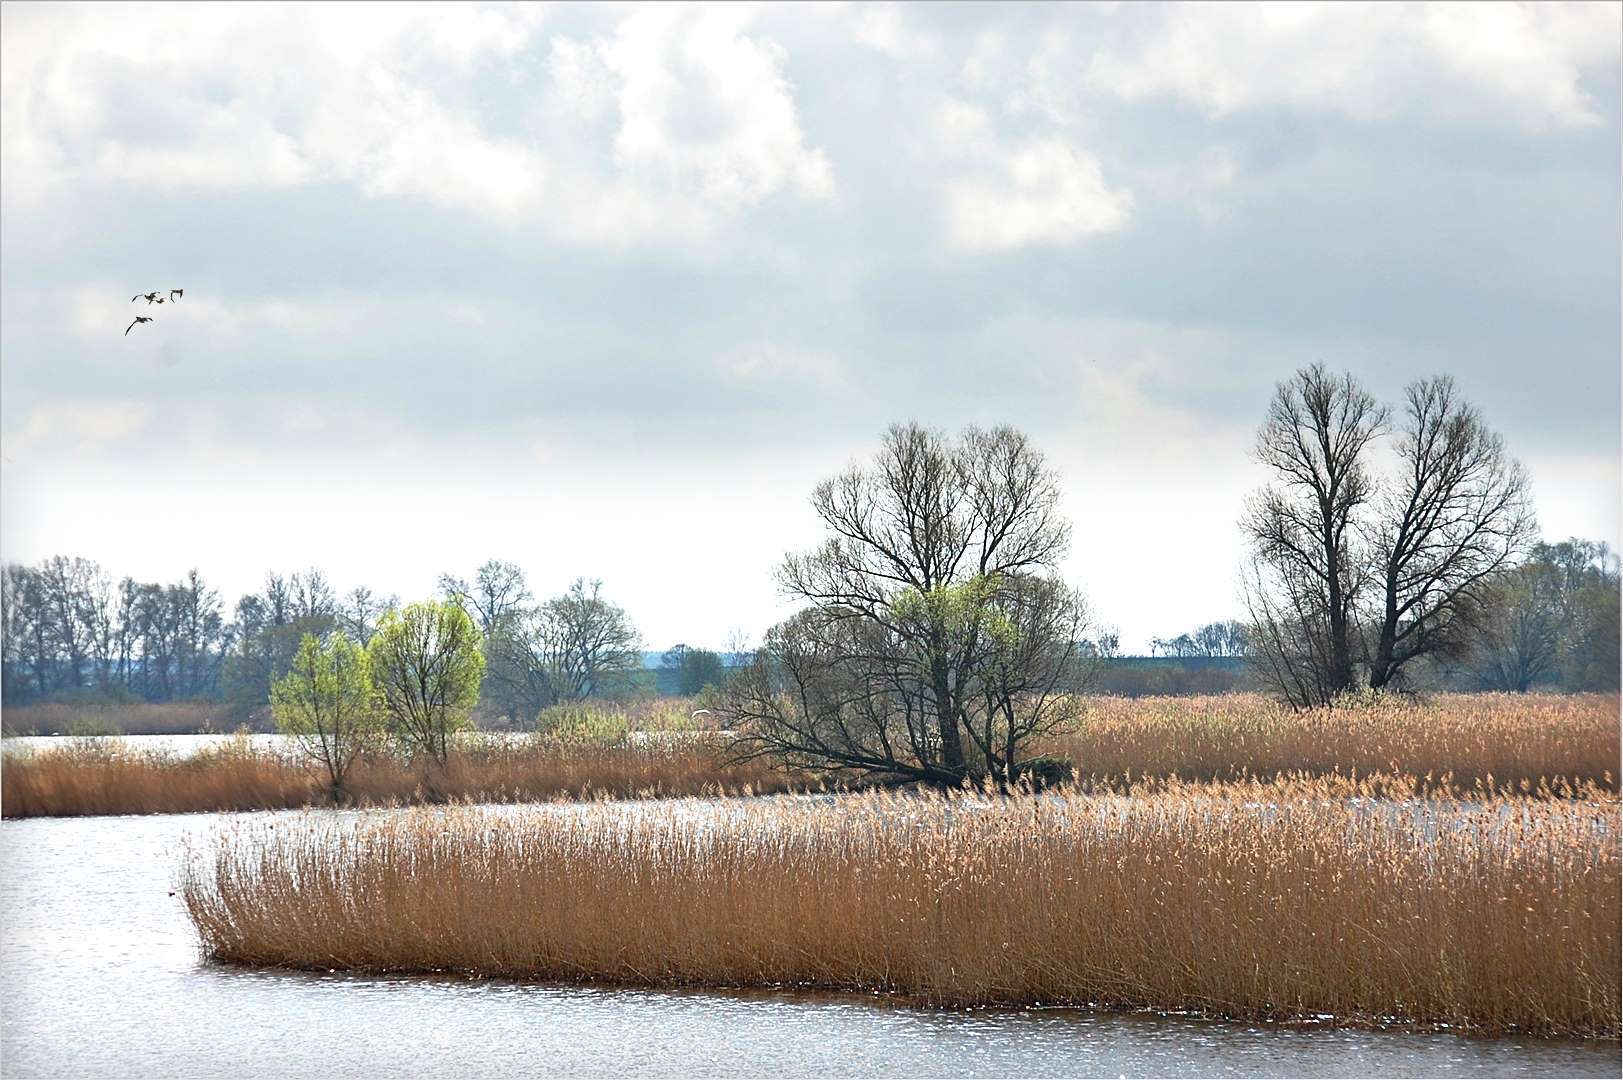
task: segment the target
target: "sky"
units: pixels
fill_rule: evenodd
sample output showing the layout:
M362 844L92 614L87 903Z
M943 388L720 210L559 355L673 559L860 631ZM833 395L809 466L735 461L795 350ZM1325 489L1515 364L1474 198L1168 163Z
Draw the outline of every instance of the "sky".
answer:
M650 648L756 636L791 610L772 581L776 564L820 538L807 498L816 482L871 454L888 423L1017 425L1058 468L1075 537L1063 571L1131 650L1238 612L1244 499L1266 480L1251 451L1273 385L1307 363L1348 370L1390 402L1410 379L1446 371L1530 470L1543 534L1620 541L1620 7L1615 4L929 6L54 6L6 3L0 19L0 558L30 563L56 553L93 557L114 574L169 581L197 566L231 604L269 571L321 567L335 584L418 598L490 557L518 562L542 597L585 575L628 610ZM130 294L174 288L185 297L151 310Z

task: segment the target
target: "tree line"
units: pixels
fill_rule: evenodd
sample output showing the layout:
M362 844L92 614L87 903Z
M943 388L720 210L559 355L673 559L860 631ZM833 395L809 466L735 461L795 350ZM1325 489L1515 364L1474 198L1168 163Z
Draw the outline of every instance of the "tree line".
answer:
M401 610L400 600L361 586L340 595L320 569L267 574L263 589L242 596L228 613L218 592L195 569L173 584L115 579L91 559L55 556L34 566L7 564L0 573L0 694L8 705L50 698L161 702L208 698L232 703L245 712L267 704L273 683L290 670L307 636L324 645L338 635L362 646L373 640L388 613ZM579 579L561 595L535 603L519 567L491 559L467 579L448 574L440 578L441 597L467 613L479 635L484 663L483 693L487 709L529 722L547 705L624 689L641 664L640 637L625 611L604 597L600 582Z

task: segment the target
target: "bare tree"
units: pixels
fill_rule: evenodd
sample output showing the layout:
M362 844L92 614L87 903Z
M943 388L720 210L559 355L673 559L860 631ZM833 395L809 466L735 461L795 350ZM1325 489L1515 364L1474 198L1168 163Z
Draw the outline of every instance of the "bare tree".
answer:
M1524 692L1538 685L1554 684L1568 690L1615 689L1618 683L1618 632L1619 578L1616 559L1604 544L1573 539L1556 544L1535 544L1527 560L1495 576L1482 603L1484 614L1473 629L1470 645L1470 666L1477 684L1488 689Z
M1551 566L1530 561L1499 577L1486 589L1483 604L1488 616L1478 621L1471 642L1476 678L1484 688L1503 691L1526 692L1541 682L1553 680L1559 671L1567 620L1557 574Z
M345 595L340 605L339 622L345 634L355 643L364 646L373 635L383 614L400 606L400 602L397 596L380 597L368 586L358 586Z
M507 621L519 615L531 598L522 569L513 563L490 559L476 569L472 582L446 574L440 575L439 586L446 598L461 605L475 621L487 641L502 631Z
M34 630L37 623L37 613L32 610L33 570L21 564L6 563L0 578L0 671L3 675L0 697L6 702L17 703L34 690L45 692L37 684L40 668L40 657Z
M340 607L338 597L322 570L311 568L304 571L292 574L288 581L291 598L290 621L304 621L306 625L320 624L323 628L320 636L324 637L331 631Z
M1034 736L1064 721L1080 677L1086 614L1078 596L1053 575L1069 541L1069 526L1059 512L1058 480L1025 436L1011 428L969 429L956 441L915 424L892 426L871 466L856 466L817 487L811 502L829 535L820 548L786 558L778 576L785 593L809 606L771 631L754 661L731 682L724 711L745 755L766 754L798 765L954 784L974 775L1013 781L1027 763L1020 757Z
M1391 414L1349 375L1335 377L1316 364L1278 386L1258 437L1258 458L1274 472L1275 482L1254 498L1242 523L1254 553L1246 588L1252 660L1267 682L1298 706L1324 704L1363 681L1375 689L1392 685L1413 660L1460 649L1486 582L1520 554L1532 529L1524 473L1446 377L1411 383L1397 446L1397 475L1383 480L1369 469L1368 452L1387 430Z
M565 593L548 601L540 610L541 637L556 674L561 697L580 699L605 689L609 682L641 666L640 637L625 611L602 596L600 580L577 579Z
M1374 652L1370 660L1370 687L1381 688L1392 684L1406 665L1422 656L1461 652L1486 580L1524 553L1535 531L1525 470L1505 453L1502 438L1488 429L1475 409L1459 400L1453 380L1444 376L1412 383L1407 389L1406 421L1399 442L1400 478L1382 501L1370 537L1382 593Z
M491 664L487 676L509 714L520 713L532 720L542 709L562 701L578 700L600 693L641 666L640 637L627 612L603 597L601 581L577 579L568 591L536 607L513 610L501 619L500 632L487 642Z
M1116 659L1121 653L1121 641L1119 629L1113 625L1096 629L1094 637L1082 643L1082 650L1085 655L1107 660Z
M1237 620L1225 620L1205 624L1193 633L1192 638L1196 655L1210 657L1243 657L1249 654L1249 639L1245 625Z
M1248 600L1265 668L1277 675L1276 684L1301 705L1302 690L1319 699L1350 689L1355 681L1357 602L1367 579L1367 560L1358 547L1356 515L1372 496L1372 482L1363 459L1368 446L1384 433L1389 413L1349 375L1334 377L1321 365L1313 365L1278 385L1259 433L1256 454L1276 479L1254 499L1242 524L1256 555Z

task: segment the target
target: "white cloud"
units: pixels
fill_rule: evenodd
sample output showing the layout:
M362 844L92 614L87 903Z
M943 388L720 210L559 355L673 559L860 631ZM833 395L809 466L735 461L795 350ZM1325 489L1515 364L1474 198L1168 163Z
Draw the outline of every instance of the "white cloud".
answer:
M456 84L485 57L509 57L529 40L537 22L534 8L331 5L304 8L248 7L201 19L193 8L151 8L140 19L112 18L97 7L7 18L3 49L5 130L0 150L9 172L36 193L63 179L83 178L171 187L282 187L335 180L353 182L368 194L417 197L494 216L510 216L540 198L544 169L534 150L512 138L487 134L477 110L454 103Z
M151 405L136 401L101 401L97 402L77 402L38 406L30 410L20 429L5 433L0 440L6 456L18 455L40 446L51 446L59 450L82 451L127 438L145 427L151 415Z
M901 6L896 4L865 4L857 8L853 36L858 43L897 60L905 61L931 55L937 50L937 44L934 36L911 30L904 25Z
M1151 10L1149 18L1117 26L1119 40L1085 56L1087 84L1129 100L1156 95L1170 95L1216 116L1250 108L1277 106L1341 113L1364 121L1407 114L1535 129L1592 125L1600 119L1579 82L1586 67L1615 62L1620 23L1618 5L1518 4L1514 3L1409 5L1270 3L1168 6Z
M618 121L613 141L614 160L628 173L666 188L695 193L720 207L750 206L782 190L817 199L833 192L833 173L825 153L808 145L799 121L792 88L783 72L784 49L773 41L743 35L749 11L726 7L688 9L659 7L640 10L620 23L612 38L597 39L588 47L576 42L555 42L552 75L566 99L596 109L611 95Z
M938 113L936 126L942 146L962 159L965 173L945 184L946 205L951 242L962 249L988 251L1008 250L1032 245L1072 243L1091 235L1118 231L1127 225L1133 204L1131 191L1107 185L1099 159L1057 135L1029 137L1008 143L999 140L984 110L951 100Z
M167 188L283 188L316 183L348 183L370 197L419 199L509 222L540 221L567 239L626 243L655 233L690 237L706 230L713 215L749 208L780 192L817 200L833 193L833 172L826 154L805 139L779 43L744 31L752 13L738 8L633 9L596 37L540 39L538 9L528 6L325 6L220 8L201 18L192 9L154 8L137 20L110 17L102 8L6 11L3 44L4 112L0 148L11 199L45 194L75 180ZM493 77L516 89L491 96Z

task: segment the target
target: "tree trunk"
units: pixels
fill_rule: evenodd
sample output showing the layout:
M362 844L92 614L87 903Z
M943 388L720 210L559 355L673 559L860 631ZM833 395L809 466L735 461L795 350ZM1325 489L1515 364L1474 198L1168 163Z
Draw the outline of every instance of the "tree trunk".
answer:
M941 742L942 764L945 770L961 778L965 773L963 748L957 720L958 710L948 682L948 670L944 661L938 658L932 661L933 690L937 709L938 732Z

